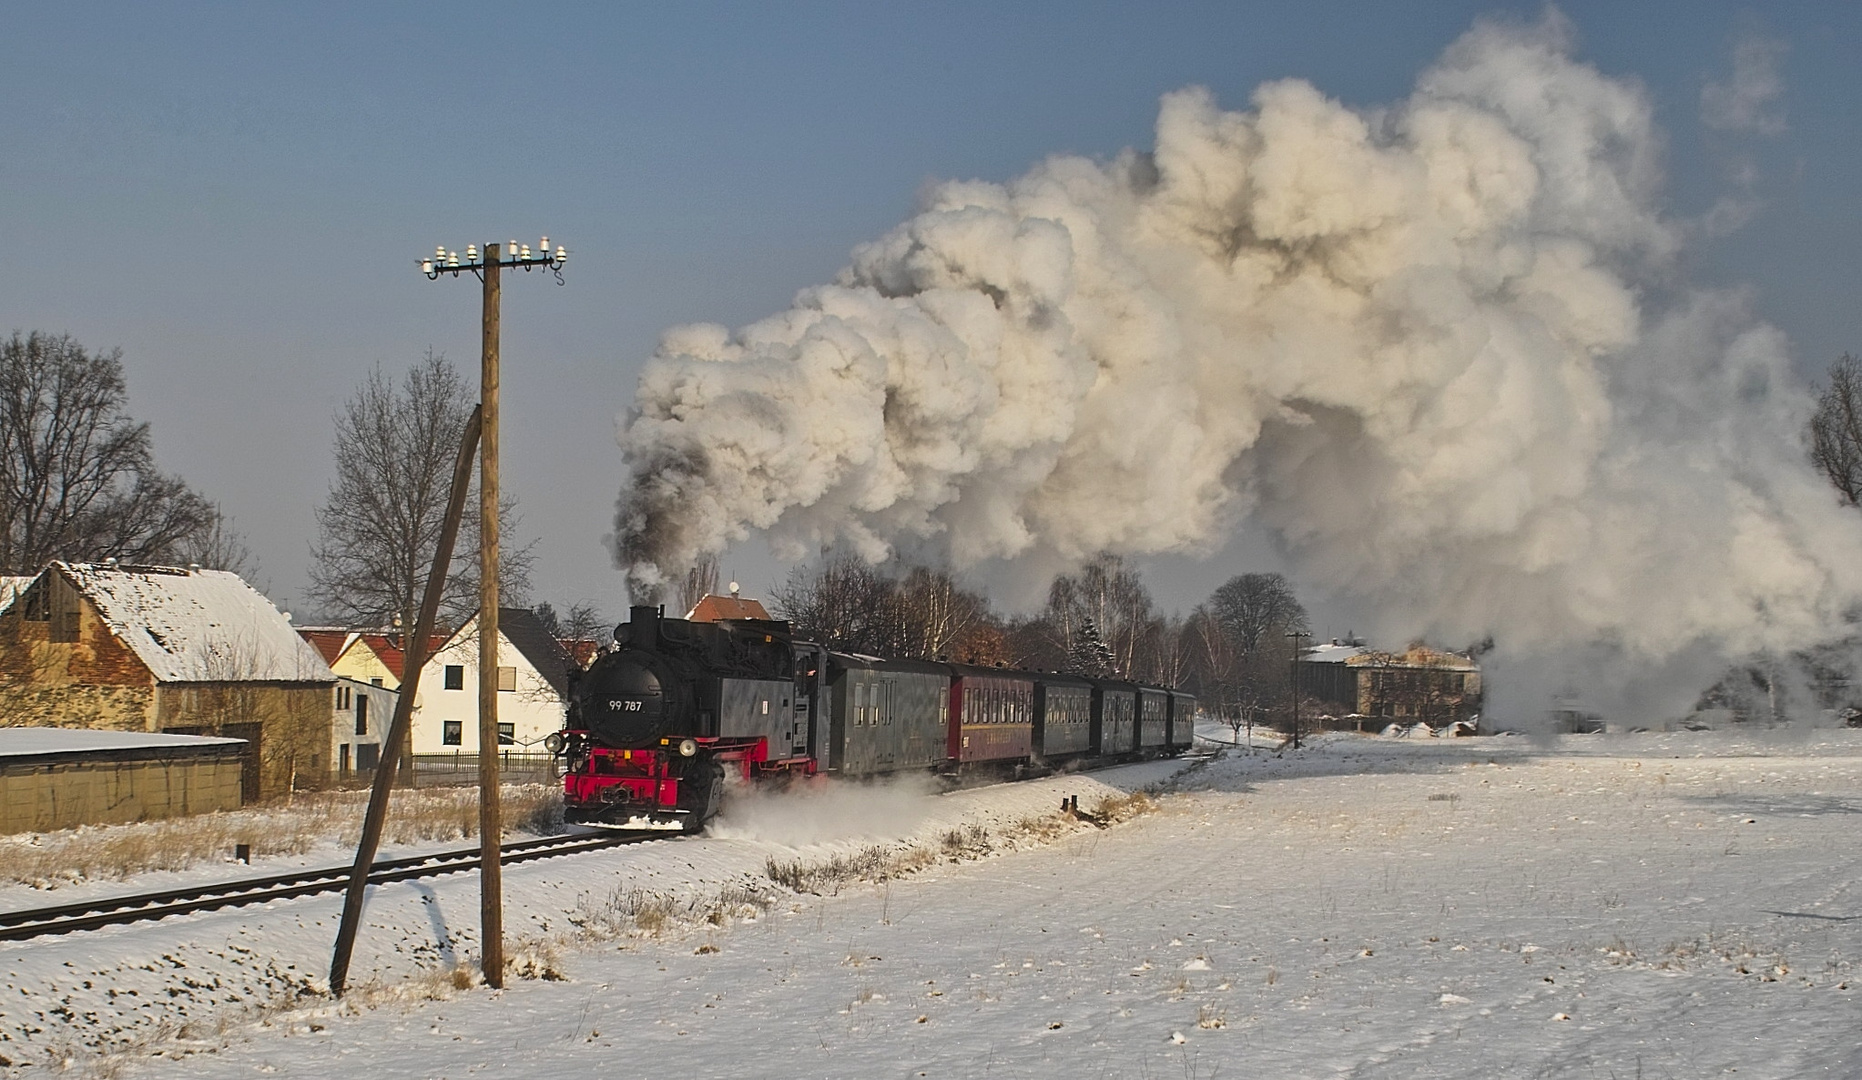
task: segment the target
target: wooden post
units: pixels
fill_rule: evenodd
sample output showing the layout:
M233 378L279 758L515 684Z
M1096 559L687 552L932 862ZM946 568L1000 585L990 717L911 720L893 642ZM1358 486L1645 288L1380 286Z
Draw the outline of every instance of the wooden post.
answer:
M413 640L404 642L404 678L398 689L395 712L383 742L385 754L378 762L362 832L350 877L330 972L331 994L340 997L343 993L366 893L367 879L377 853L398 758L411 753L411 714L453 552L469 486L472 460L480 437L481 413L476 408L467 421L455 463L448 506L425 589Z
M1293 640L1294 647L1290 668L1290 688L1292 699L1292 749L1301 749L1300 705L1299 696L1299 666L1302 650L1301 641L1309 635L1294 630L1286 635Z
M498 723L499 551L499 347L500 259L505 254L496 243L486 245L483 272L481 399L483 418L480 453L480 507L479 702L479 770L480 798L482 969L487 986L502 988L504 971L500 860L501 826Z

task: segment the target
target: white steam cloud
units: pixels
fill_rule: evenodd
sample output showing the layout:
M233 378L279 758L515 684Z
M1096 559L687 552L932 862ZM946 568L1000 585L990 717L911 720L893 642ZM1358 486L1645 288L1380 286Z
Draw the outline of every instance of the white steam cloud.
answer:
M1806 463L1800 436L1813 401L1790 370L1782 334L1753 320L1738 294L1697 289L1677 277L1683 227L1659 211L1659 134L1642 90L1571 59L1566 25L1555 15L1532 27L1479 23L1423 74L1409 99L1373 112L1349 109L1297 79L1260 86L1248 111L1224 111L1200 88L1163 99L1153 149L1103 162L1056 156L1011 183L950 182L934 190L920 214L857 252L835 283L803 291L791 310L733 332L715 324L672 328L644 373L621 440L634 471L618 512L617 556L638 595L758 529L789 555L843 542L865 555L1050 566L1099 553L1213 552L1246 520L1271 531L1303 586L1349 603L1377 631L1463 643L1491 633L1513 657L1603 651L1645 669L1706 669L1719 659L1831 638L1862 587L1862 522Z

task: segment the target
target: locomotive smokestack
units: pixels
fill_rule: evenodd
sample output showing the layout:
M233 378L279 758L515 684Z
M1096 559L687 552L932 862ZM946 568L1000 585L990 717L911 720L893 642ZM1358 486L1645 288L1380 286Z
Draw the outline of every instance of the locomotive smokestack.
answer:
M655 606L632 606L630 610L630 642L642 648L651 650L656 648L662 609Z

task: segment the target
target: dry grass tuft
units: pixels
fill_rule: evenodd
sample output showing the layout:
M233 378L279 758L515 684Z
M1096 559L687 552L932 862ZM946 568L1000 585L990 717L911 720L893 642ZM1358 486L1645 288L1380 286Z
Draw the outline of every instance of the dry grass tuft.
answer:
M149 871L179 871L199 864L229 861L238 845L249 845L254 858L301 854L323 846L354 847L369 794L365 790L299 793L271 804L185 818L0 837L0 884L20 884L45 890L86 881L118 880ZM394 791L382 840L393 847L477 836L478 797L476 788L436 788ZM545 834L561 830L562 822L560 791L551 784L504 785L502 795L507 829Z

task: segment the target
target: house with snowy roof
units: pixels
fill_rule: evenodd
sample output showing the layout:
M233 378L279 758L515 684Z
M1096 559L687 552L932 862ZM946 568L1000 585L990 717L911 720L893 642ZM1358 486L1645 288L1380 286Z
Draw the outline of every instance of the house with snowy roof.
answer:
M294 631L287 617L235 573L194 568L53 562L37 575L0 614L0 726L62 727L232 737L247 741L244 796L253 800L328 782L334 773L333 708L337 678L317 651Z
M1298 666L1301 694L1347 714L1357 727L1423 722L1435 727L1473 720L1480 712L1482 697L1481 668L1474 655L1438 650L1416 642L1400 653L1378 651L1352 639L1319 644L1302 651Z
M498 745L506 752L541 755L543 738L562 728L566 715L569 673L575 662L531 610L520 608L499 608ZM478 689L478 620L476 614L444 642L422 667L413 715L413 752L418 758L441 755L475 755L479 752Z

